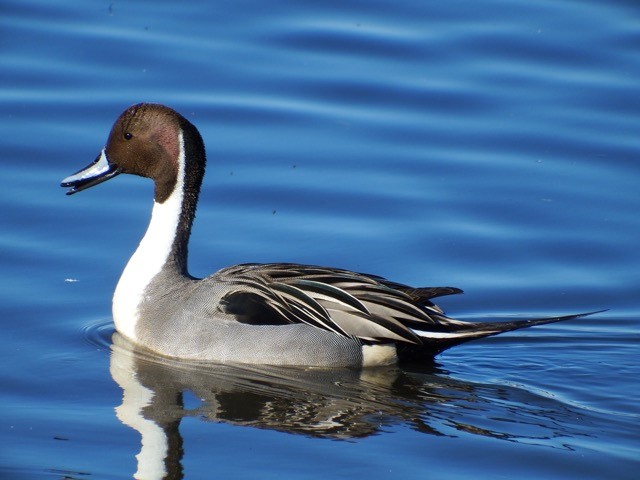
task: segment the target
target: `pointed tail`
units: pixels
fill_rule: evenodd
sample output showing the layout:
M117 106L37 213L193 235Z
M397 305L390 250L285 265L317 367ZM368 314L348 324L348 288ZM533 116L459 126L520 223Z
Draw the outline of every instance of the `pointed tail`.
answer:
M451 347L473 340L524 328L575 319L607 311L605 310L563 316L499 322L483 322L479 323L456 321L446 324L447 330L433 331L413 330L424 343L420 346L411 346L403 347L399 354L406 359L420 359L434 356Z

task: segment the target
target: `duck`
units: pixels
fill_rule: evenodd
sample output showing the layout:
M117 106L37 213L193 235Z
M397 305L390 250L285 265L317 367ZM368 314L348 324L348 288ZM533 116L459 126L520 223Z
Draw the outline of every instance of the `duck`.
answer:
M120 277L113 295L112 312L116 331L134 345L162 356L186 361L243 364L331 368L365 368L431 360L446 349L469 341L523 328L577 318L597 312L523 320L480 322L458 320L450 317L432 301L441 296L463 293L460 289L452 287L413 287L378 276L343 269L293 263L245 263L224 268L205 278L195 278L187 270L188 246L206 166L205 144L197 128L180 113L162 104L140 103L128 108L117 118L99 155L86 167L62 180L61 185L72 195L123 174L145 177L154 181L153 209L147 230Z

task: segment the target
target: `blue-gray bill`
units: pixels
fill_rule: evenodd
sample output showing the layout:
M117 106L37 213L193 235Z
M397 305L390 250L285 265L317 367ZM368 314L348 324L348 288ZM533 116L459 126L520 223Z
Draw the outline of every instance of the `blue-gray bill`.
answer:
M65 194L71 195L101 183L121 173L120 169L114 164L108 161L104 148L96 159L86 167L67 177L62 180L61 186L66 188L71 187Z

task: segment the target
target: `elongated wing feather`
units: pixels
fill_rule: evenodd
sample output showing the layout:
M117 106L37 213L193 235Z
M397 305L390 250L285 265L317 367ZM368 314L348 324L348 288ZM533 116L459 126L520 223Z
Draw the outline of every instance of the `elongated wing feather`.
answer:
M397 342L398 354L402 359L415 359L435 355L452 346L474 339L531 326L578 318L587 314L529 320L517 320L505 322L467 322L450 318L430 300L441 296L462 293L459 289L451 287L431 287L415 288L379 277L344 270L294 264L245 264L226 268L217 273L214 280L227 286L227 291L220 303L221 310L234 316L239 321L261 324L303 323L365 342Z

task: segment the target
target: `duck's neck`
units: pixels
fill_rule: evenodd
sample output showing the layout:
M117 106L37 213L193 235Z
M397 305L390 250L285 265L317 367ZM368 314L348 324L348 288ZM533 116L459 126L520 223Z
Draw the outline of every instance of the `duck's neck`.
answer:
M162 271L179 277L190 278L187 269L188 245L202 178L204 165L204 152L199 134L195 142L189 141L185 144L184 133L179 131L179 153L177 179L170 195L161 203L155 200L149 225L146 232L134 254L130 259L121 276L113 296L113 314L117 330L132 340L136 340L135 327L140 317L139 307L145 295L145 291L156 275Z

